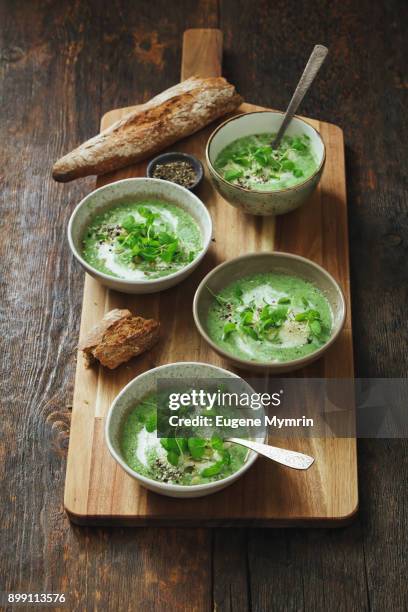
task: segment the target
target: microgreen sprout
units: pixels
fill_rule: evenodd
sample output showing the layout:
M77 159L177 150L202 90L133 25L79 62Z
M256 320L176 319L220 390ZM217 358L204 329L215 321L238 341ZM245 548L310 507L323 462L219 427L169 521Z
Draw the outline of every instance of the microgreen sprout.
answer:
M144 206L139 206L136 211L143 219L143 221L137 221L134 215L129 215L122 220L120 232L116 239L117 243L116 251L120 256L122 260L126 262L142 260L148 262L154 262L160 260L166 263L190 261L193 254L185 252L177 237L169 232L160 230L160 225L155 223L159 216L148 208Z
M264 183L273 180L280 180L283 175L291 175L297 179L303 176L302 164L298 162L307 156L312 157L309 146L311 141L307 135L291 136L285 136L277 149L273 149L271 145L274 134L260 134L242 138L232 143L221 152L216 161L216 168L223 176L226 181L246 187L250 186L248 182L251 178L256 177L256 182Z
M322 324L320 312L310 307L309 301L302 296L301 300L304 310L300 312L294 311L292 307L292 299L287 296L281 296L273 305L263 298L264 306L258 306L254 301L244 304L242 290L238 285L232 290L233 297L229 300L219 294L214 293L207 285L208 290L217 302L226 321L223 326L222 341L228 341L235 332L248 336L256 341L265 340L274 343L280 343L280 331L283 325L289 320L307 324L311 336L319 339L322 333Z
M229 465L231 460L229 451L225 446L222 439L214 436L212 439L206 439L197 437L181 438L160 438L161 446L167 451L167 459L170 464L176 467L180 464L180 461L187 461L191 460L199 462L205 459L211 459L215 457L217 460L211 465L201 471L201 475L205 477L210 477L218 474L222 472L224 466Z

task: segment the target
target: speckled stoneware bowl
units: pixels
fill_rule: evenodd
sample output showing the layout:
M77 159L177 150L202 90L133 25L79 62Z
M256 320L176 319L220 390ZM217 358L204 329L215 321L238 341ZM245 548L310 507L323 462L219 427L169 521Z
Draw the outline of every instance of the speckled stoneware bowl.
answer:
M272 253L255 253L241 256L217 266L202 280L194 296L193 309L194 319L199 332L210 346L218 353L238 368L258 372L268 372L272 374L280 374L289 372L305 366L321 357L339 336L345 321L346 309L344 297L340 287L333 277L324 269L312 261L297 255L280 252ZM304 357L284 362L263 362L244 359L235 356L219 347L210 337L207 324L209 308L214 299L208 288L216 294L230 284L242 278L266 272L271 273L284 274L298 277L313 284L324 294L330 305L333 317L332 334L329 340L317 350Z
M180 362L172 364L164 365L145 372L134 379L123 389L115 399L107 416L105 428L105 437L107 445L112 456L125 471L147 489L169 497L188 498L201 497L221 490L234 482L252 466L258 455L250 450L247 460L241 468L231 475L221 480L205 484L186 486L159 482L141 475L129 467L123 457L120 446L120 436L122 424L130 411L148 394L156 390L158 379L225 379L230 378L240 380L245 392L253 393L252 388L235 374L221 368L209 364L194 362ZM264 437L255 439L259 442L265 442Z
M317 168L313 174L297 185L280 190L268 191L256 191L228 183L215 169L214 164L217 157L223 149L237 139L251 135L269 132L274 133L278 131L283 119L283 113L276 111L260 111L239 115L224 122L212 133L207 144L206 153L206 159L212 181L217 190L227 202L247 213L258 215L278 215L290 212L303 204L310 196L315 189L320 179L325 161L325 145L319 133L308 123L298 117L293 118L286 131L286 135L293 136L304 134L310 136L310 145L317 161Z
M109 288L126 293L141 294L158 292L174 286L186 278L197 266L205 255L210 245L212 234L212 222L209 212L201 200L195 195L185 188L170 182L158 179L146 178L129 178L109 184L93 191L80 202L75 209L70 219L68 227L68 239L71 250L74 256L88 273ZM82 256L82 239L87 227L94 216L122 202L142 200L150 198L166 201L178 206L191 215L197 223L201 232L203 248L194 260L179 271L156 279L135 281L114 277L93 268Z

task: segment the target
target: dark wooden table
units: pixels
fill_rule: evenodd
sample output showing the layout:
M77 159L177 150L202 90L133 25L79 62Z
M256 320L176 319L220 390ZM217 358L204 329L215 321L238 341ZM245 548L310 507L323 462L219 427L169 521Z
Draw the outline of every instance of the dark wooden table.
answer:
M407 493L408 469L406 440L359 441L360 514L352 526L340 529L98 529L71 527L64 513L62 499L83 280L83 273L70 257L65 235L67 221L75 203L93 187L93 178L61 186L49 177L53 160L97 131L102 113L112 108L140 102L178 80L182 31L189 27L221 27L224 32L224 72L249 102L284 108L314 42L330 46L330 58L302 107L302 113L338 124L344 128L346 143L356 367L358 376L405 376L407 372L407 310L408 208L404 189L406 161L407 46L406 41L407 4L396 0L323 2L211 0L122 1L0 0L1 149L1 250L3 277L1 303L3 377L1 434L1 543L0 590L27 592L66 592L69 610L210 610L362 610L407 610Z

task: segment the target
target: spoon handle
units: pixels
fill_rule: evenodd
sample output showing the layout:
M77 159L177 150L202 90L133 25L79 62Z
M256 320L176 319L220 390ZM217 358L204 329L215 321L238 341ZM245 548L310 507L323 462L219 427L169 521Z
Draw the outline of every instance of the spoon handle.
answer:
M306 470L314 463L314 458L310 456L297 452L280 448L265 444L239 438L227 438L226 441L238 444L250 449L276 462L291 468L301 470Z
M328 49L322 45L315 45L305 68L286 111L284 118L277 135L272 144L272 148L277 149L289 123L295 114L299 106L317 74L325 59L328 53Z

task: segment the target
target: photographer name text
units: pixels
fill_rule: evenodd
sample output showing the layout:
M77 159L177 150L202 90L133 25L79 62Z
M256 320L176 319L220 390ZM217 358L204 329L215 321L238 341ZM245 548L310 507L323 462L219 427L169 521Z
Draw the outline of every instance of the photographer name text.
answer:
M275 415L271 416L264 415L263 418L257 417L230 417L222 415L208 416L210 415L199 415L192 417L184 417L174 414L169 417L168 422L171 427L211 427L235 429L249 427L273 427L277 429L290 428L309 428L314 426L314 419L303 416L298 418L280 418Z

